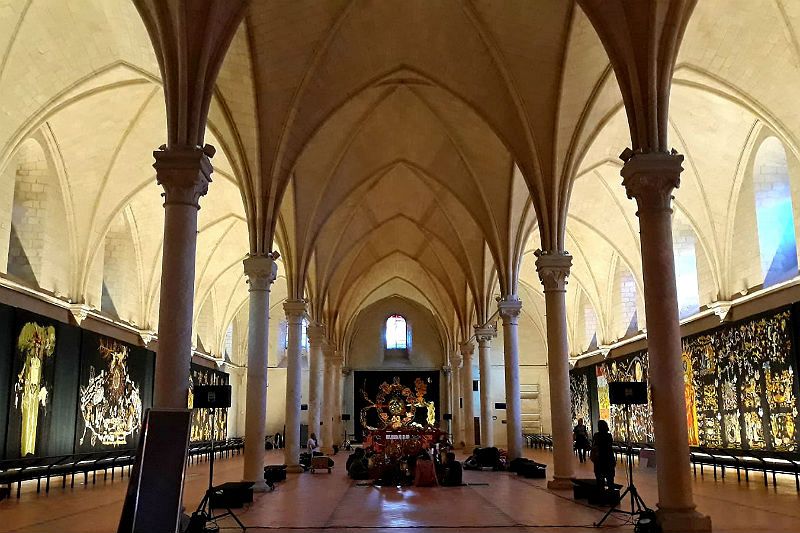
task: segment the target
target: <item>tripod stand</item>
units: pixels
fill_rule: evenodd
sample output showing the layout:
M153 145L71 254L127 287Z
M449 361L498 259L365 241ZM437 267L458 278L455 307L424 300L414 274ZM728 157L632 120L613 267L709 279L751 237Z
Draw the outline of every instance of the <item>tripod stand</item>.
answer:
M230 507L222 507L226 512L218 515L214 515L211 500L214 494L218 490L213 487L213 476L215 455L214 448L216 426L215 425L215 415L216 409L210 408L211 431L209 473L209 479L208 488L196 511L192 515L188 531L192 533L206 531L206 523L215 521L226 516L231 516L242 531L246 531L246 528Z
M600 527L608 518L613 513L618 513L632 516L639 516L646 512L652 512L641 497L638 492L633 480L633 454L630 436L629 423L629 404L625 404L626 436L628 441L626 450L627 460L628 486L621 495L618 502L606 512L600 521L594 524L595 527ZM622 503L626 496L630 496L630 512L617 507Z

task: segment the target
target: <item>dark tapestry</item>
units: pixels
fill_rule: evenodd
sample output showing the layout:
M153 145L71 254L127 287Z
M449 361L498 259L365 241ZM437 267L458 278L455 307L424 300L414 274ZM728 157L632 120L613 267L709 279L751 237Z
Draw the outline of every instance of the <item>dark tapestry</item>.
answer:
M212 434L212 429L215 429L213 433L215 440L225 440L227 436L227 429L228 409L217 409L213 416L213 428L212 427L212 410L205 408L192 409L192 424L190 440L194 442L211 440ZM192 363L190 373L189 408L193 408L193 389L195 385L228 385L230 376L224 372Z
M573 371L570 375L571 410L573 423L573 427L577 425L578 418L582 418L586 427L591 427L591 422L589 402L588 375L583 371Z
M600 419L605 419L608 423L612 434L616 440L646 443L654 442L652 415L652 410L648 391L648 404L629 406L629 425L626 429L625 411L624 407L619 405L611 405L609 400L608 383L615 382L642 382L647 381L648 371L648 352L640 352L632 355L616 359L597 365L596 369L598 397L598 402L600 406Z
M57 338L55 324L47 320L30 317L22 317L17 322L14 332L14 359L12 367L11 385L6 443L6 458L47 455L45 449L52 420L56 344Z
M80 381L76 438L76 451L80 452L105 449L134 447L138 440L143 410L151 406L152 397L154 353L107 337L84 331L82 343Z
M793 364L792 327L791 314L788 309L774 314L716 329L706 334L690 337L683 340L683 356L687 394L687 421L690 444L717 447L775 450L797 450L797 404L795 370Z
M431 419L434 426L438 425L440 416L439 409L440 392L439 387L440 371L417 371L383 370L381 371L354 371L354 422L355 438L360 441L365 430L362 423L362 411L364 421L368 426L381 427L386 423L380 419L380 413L375 409L371 409L374 405L373 401L381 392L381 386L385 384L392 385L397 377L398 384L410 390L414 396L419 391L415 383L419 379L424 385L424 400L429 406L415 409L413 419L407 423L425 427ZM397 415L402 417L405 413Z

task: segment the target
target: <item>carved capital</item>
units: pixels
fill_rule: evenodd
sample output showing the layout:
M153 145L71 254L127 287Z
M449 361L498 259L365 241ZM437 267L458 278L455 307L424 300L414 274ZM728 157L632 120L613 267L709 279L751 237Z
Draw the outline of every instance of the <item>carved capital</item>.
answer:
M457 369L461 367L463 362L463 356L459 353L454 353L449 356L450 365L451 369Z
M444 374L446 378L450 376L452 372L452 369L450 365L448 364L443 366L442 366L441 370L443 374Z
M142 330L138 333L141 339L145 346L147 346L157 338L156 332L151 330Z
M460 354L462 355L464 362L471 358L474 352L475 348L474 343L470 342L464 342L459 345L460 350Z
M264 254L248 255L243 261L244 272L248 279L249 291L269 291L271 284L276 280L278 268L275 260L280 256L276 251L269 254Z
M341 370L342 375L345 377L349 376L353 371L353 370L351 367L347 366L343 366Z
M623 179L622 185L625 187L627 196L636 200L639 211L671 211L672 191L680 186L680 175L683 169L682 164L684 157L673 149L671 153L654 152L646 153L634 153L627 149L620 157L625 162L621 172Z
M490 343L493 338L497 336L497 330L495 326L488 326L484 327L476 326L474 328L476 341L482 346Z
M296 326L302 325L302 322L306 315L307 309L306 301L302 299L295 300L286 300L283 306L289 326L294 325Z
M566 252L548 252L537 250L535 254L537 258L536 263L537 272L543 286L544 292L565 292L567 281L569 275L572 262L572 257Z
M69 310L79 327L82 323L89 315L92 310L92 308L85 304L80 303L78 304L73 304L69 306Z
M307 333L309 341L312 346L323 346L326 341L325 330L325 326L321 324L317 323L313 323L308 325L307 329Z
M164 189L164 205L188 205L199 209L199 198L207 193L213 168L209 159L215 154L215 150L211 145L207 145L203 148L197 147L183 147L163 148L153 152L155 160L153 166L156 170L157 181Z
M503 321L504 325L517 325L522 307L522 302L517 296L506 296L498 301L498 311Z

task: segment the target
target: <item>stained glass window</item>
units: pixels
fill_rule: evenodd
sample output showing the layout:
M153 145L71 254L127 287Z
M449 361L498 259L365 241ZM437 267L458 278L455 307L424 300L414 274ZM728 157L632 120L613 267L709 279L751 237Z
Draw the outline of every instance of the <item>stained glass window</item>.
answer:
M386 345L386 349L407 349L407 327L406 320L400 315L392 315L387 319L385 331Z

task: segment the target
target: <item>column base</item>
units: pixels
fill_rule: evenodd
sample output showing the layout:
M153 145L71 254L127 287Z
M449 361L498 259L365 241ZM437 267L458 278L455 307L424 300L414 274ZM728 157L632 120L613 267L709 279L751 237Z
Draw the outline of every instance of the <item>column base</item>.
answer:
M271 490L269 486L265 483L266 482L262 480L260 481L256 481L252 487L253 492L259 493L262 492L267 492Z
M301 465L297 464L295 465L287 465L286 473L302 473L305 471L303 467Z
M554 479L548 481L547 486L548 490L573 490L573 485L571 478L555 477L554 475Z
M712 527L711 518L698 512L693 509L689 510L681 509L677 510L669 509L658 509L656 512L657 520L663 533L704 532L712 532Z

